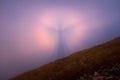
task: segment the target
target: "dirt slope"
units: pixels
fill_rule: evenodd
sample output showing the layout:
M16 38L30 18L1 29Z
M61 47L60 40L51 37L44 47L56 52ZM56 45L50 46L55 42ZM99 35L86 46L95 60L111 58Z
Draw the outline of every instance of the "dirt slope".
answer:
M75 53L69 56L62 59L60 59L45 65L36 69L26 72L11 79L12 80L74 80L78 78L85 73L89 73L91 74L96 71L101 67L99 66L103 66L103 65L107 67L108 66L114 65L116 63L120 63L120 38L116 38L116 39L110 41L94 47L81 51Z

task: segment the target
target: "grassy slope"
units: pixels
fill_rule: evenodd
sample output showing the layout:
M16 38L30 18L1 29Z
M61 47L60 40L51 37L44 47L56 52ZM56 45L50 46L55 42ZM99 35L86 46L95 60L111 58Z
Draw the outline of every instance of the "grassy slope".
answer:
M109 66L115 63L120 63L120 38L118 38L113 40L98 46L78 52L75 53L65 58L57 60L58 61L52 62L50 63L34 70L27 72L17 76L16 77L11 79L12 80L73 80L77 79L80 75L83 75L83 73L92 73L97 70L98 70L100 66L104 65L105 66Z

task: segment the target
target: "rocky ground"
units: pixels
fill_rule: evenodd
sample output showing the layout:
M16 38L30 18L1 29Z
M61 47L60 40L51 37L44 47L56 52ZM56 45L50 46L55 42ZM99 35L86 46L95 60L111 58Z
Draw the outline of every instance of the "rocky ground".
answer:
M106 66L101 66L99 70L94 72L92 73L94 74L87 74L87 73L82 76L78 79L76 80L120 80L120 63L115 63L117 64L114 64L110 66L104 67Z

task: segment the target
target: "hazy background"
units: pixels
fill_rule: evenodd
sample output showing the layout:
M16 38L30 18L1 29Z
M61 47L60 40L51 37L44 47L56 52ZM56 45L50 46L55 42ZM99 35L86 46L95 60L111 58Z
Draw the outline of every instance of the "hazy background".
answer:
M62 17L63 23L64 21L63 27L64 29L70 26L74 27L69 31L65 33L64 32L63 38L64 42L63 46L65 47L64 55L69 55L74 52L93 46L110 40L119 36L120 36L120 0L0 0L0 80L5 80L16 75L31 69L33 69L49 62L55 59L57 54L58 47L57 47L59 36L57 36L57 32L51 31L50 32L51 27L52 29L56 29L59 23L55 22L57 21L59 16Z

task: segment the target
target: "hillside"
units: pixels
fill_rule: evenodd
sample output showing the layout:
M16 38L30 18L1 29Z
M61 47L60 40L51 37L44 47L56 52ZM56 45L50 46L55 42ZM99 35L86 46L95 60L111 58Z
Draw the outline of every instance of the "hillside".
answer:
M115 39L105 43L88 49L81 51L75 53L69 56L62 59L60 59L45 65L39 68L32 70L28 72L26 72L11 79L9 80L78 80L76 79L80 80L82 79L78 79L85 74L94 74L94 72L99 71L101 68L102 67L105 69L116 64L120 64L120 38L117 38ZM120 69L115 73L119 73L120 76Z

